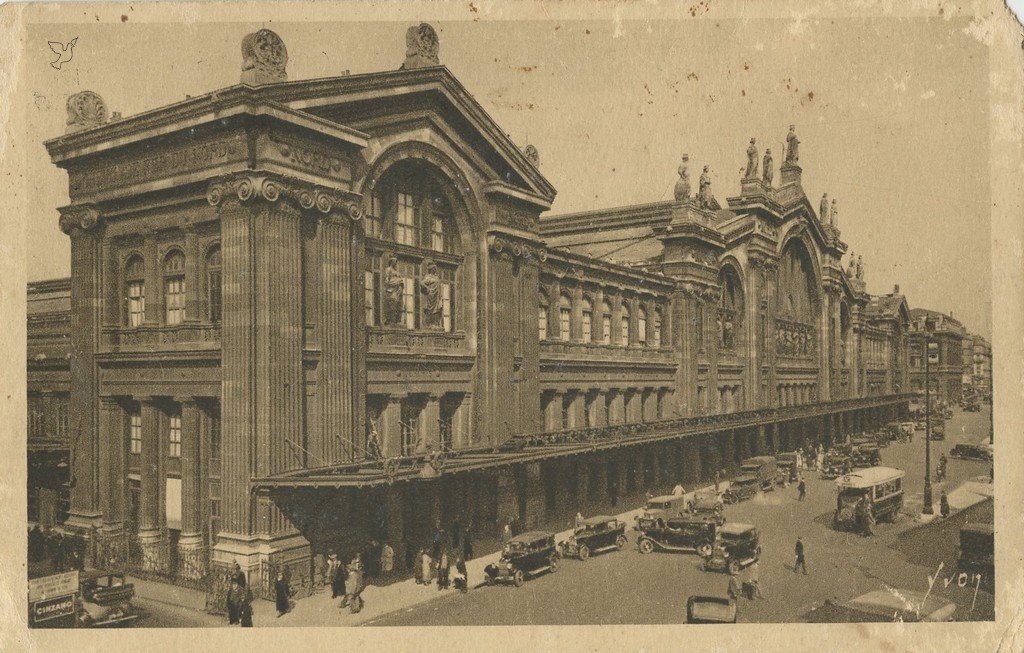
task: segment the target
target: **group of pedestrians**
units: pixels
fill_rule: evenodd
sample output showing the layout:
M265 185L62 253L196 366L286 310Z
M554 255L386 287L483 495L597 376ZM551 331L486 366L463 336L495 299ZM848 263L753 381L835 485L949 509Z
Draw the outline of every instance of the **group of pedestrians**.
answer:
M49 563L50 568L56 573L73 570L80 570L84 568L85 552L85 541L81 538L65 534L59 531L48 529L44 530L35 524L27 533L28 561L35 563Z
M237 561L230 573L230 584L227 596L227 604L228 620L230 625L239 625L243 627L253 627L252 605L253 595L247 584L247 578Z
M764 598L759 581L760 577L759 566L759 562L755 561L746 571L746 576L742 583L746 588L746 596L752 600L759 598ZM745 593L741 591L741 584L739 572L730 572L727 593L729 597L735 600Z
M417 584L428 586L436 583L438 591L453 588L461 592L468 592L469 582L466 560L473 556L473 546L469 527L464 530L457 524L453 527L451 536L438 522L432 535L430 547L419 548L414 560L414 577ZM503 530L503 544L512 538L513 521L505 524Z

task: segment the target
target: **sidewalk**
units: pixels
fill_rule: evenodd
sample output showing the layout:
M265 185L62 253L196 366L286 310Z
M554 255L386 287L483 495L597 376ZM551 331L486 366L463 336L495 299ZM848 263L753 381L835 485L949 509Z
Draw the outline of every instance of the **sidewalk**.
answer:
M947 493L947 498L950 508L951 515L961 511L993 497L993 484L983 476L963 482L960 486ZM927 523L937 518L940 514L940 502L934 499L932 515L920 514L916 520L922 523Z
M428 586L417 585L413 578L383 586L369 585L362 593L364 607L360 613L352 614L348 608L339 608L342 599L331 599L329 588L325 588L308 597L296 600L291 612L278 618L274 602L269 600L256 600L253 604L253 621L255 627L283 626L355 626L388 614L420 604L442 596L459 595L456 590L438 590L436 583ZM167 584L132 578L138 596L151 600L185 607L201 611L205 609L205 593ZM500 550L466 562L470 591L483 582L485 566L500 559ZM626 523L628 530L634 525L634 518L644 510L642 506L614 516ZM688 500L695 493L714 489L713 484L684 493ZM556 533L556 542L560 542L572 535L572 529ZM728 481L722 481L720 491L728 487Z

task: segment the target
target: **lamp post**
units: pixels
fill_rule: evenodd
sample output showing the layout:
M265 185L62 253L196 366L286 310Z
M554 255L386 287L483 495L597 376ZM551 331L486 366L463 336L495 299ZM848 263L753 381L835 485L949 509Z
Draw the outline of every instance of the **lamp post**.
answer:
M925 471L923 497L924 505L923 514L930 515L934 514L932 498L930 451L931 432L930 421L930 397L931 391L930 378L931 334L934 327L934 321L929 317L925 319L925 377L926 399L926 424L925 441L926 445L925 458Z

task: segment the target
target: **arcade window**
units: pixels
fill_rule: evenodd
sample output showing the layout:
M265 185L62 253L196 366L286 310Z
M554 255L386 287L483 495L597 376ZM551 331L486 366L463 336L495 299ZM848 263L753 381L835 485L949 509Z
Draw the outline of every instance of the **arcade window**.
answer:
M397 242L407 245L416 246L416 210L413 196L406 193L398 193L395 236Z
M587 343L592 342L593 304L588 298L584 298L582 306L582 342Z
M539 339L542 341L547 338L548 308L545 304L539 305L538 322Z
M611 326L612 322L611 315L611 309L607 301L603 301L602 304L602 332L601 341L603 345L611 345L612 331Z
M140 412L132 412L129 417L130 429L129 427L130 449L130 453L135 454L141 454L142 450L142 418Z
M141 326L145 318L145 299L144 264L142 258L134 255L128 262L125 268L125 297L127 302L126 311L127 324L131 327Z
M407 398L401 401L400 417L401 423L401 455L406 456L413 454L417 450L420 424L420 417L422 409L421 403L411 398Z
M181 455L181 418L180 414L174 414L169 416L169 439L168 456L172 458L179 458Z
M630 343L630 317L629 308L625 305L623 305L621 310L620 319L620 345L624 347L628 347Z
M662 328L661 309L655 309L653 329L651 345L656 348L660 348L662 339L661 328Z
M571 299L567 296L561 295L559 305L559 336L562 341L569 341L571 338L571 316L572 310Z
M647 314L645 309L641 307L638 313L637 340L642 345L646 345L647 339Z
M185 320L185 278L184 274L185 262L185 256L179 251L172 251L164 260L164 273L166 316L166 324L171 325L179 324Z

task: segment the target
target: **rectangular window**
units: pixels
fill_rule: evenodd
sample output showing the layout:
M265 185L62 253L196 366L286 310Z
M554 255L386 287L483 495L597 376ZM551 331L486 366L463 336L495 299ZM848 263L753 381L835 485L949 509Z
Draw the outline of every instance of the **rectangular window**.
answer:
M539 306L538 321L539 339L542 341L547 338L547 326L548 316L546 306Z
M174 458L179 458L181 455L181 416L178 414L169 416L169 439L168 456Z
M661 319L655 318L653 329L652 346L657 348L661 346Z
M626 347L628 346L630 341L629 326L629 319L628 315L622 317L620 321L620 342L621 346Z
M405 456L413 454L417 448L419 431L420 409L419 405L410 400L406 400L401 403L401 443L402 455Z
M133 281L128 284L128 308L129 326L134 327L141 326L144 320L145 314L145 306L144 281Z
M133 454L141 454L142 450L142 419L141 414L137 412L130 413L130 452Z
M222 283L221 272L218 270L208 272L208 295L209 321L216 323L221 321L222 309Z
M584 312L582 315L582 341L589 344L592 340L592 313L588 312Z
M451 332L453 329L453 286L450 282L441 285L442 317L442 324L444 332Z
M405 193L398 193L398 201L396 227L396 239L399 243L412 246L417 246L416 231L416 210L413 196Z
M443 218L440 216L434 216L432 220L431 241L431 248L435 251L440 252L444 252L444 239Z
M414 329L417 327L416 320L417 316L416 305L416 295L415 291L416 287L415 279L407 277L403 279L403 296L402 300L403 316L403 322L408 329Z
M602 343L606 345L611 345L611 319L610 315L605 314L602 319Z
M647 326L647 320L643 317L638 318L638 322L637 339L640 344L645 344L647 340L647 334L646 336Z
M173 277L167 279L165 283L166 317L166 324L173 325L179 324L184 321L185 313L185 281L184 277Z
M379 194L371 193L370 211L365 224L366 233L367 237L374 238L381 238L381 218L383 214L381 201Z
M564 341L569 341L571 338L571 308L560 308L559 318L560 316L560 339Z
M374 326L376 323L376 308L375 304L376 296L375 272L368 270L364 274L364 287L365 317L367 326Z

